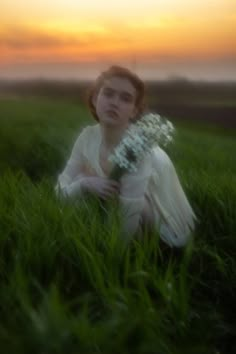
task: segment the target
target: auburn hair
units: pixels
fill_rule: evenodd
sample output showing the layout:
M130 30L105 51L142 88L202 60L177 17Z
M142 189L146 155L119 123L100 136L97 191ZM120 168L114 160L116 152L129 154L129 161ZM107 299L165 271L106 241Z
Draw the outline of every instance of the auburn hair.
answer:
M94 83L90 88L88 92L87 99L88 106L91 113L95 120L99 121L99 117L97 116L96 109L93 103L93 97L97 95L105 80L114 77L125 78L130 81L136 90L136 96L135 105L138 111L136 118L144 111L145 107L145 102L146 88L144 83L136 74L132 72L128 69L120 66L111 66L110 68L100 74L97 78Z

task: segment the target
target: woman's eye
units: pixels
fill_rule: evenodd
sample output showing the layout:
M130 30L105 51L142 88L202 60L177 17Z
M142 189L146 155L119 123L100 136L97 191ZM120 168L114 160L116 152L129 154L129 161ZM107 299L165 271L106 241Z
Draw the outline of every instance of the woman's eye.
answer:
M122 96L121 99L125 102L132 102L132 98L128 96Z
M120 100L126 103L130 103L134 100L133 99L132 97L127 95L122 95L122 93L119 97ZM116 93L112 90L108 89L105 89L103 92L104 96L108 97L109 98L113 97Z
M104 93L105 96L107 97L111 97L113 94L113 92L109 90L105 90Z

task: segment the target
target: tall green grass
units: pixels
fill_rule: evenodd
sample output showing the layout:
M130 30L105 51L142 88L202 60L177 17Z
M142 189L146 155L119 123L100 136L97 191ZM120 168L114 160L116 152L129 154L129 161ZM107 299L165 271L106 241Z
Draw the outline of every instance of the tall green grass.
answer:
M234 153L236 143L232 137L178 124L175 145L168 149L186 192L199 219L193 241L183 250L170 250L160 242L158 233L146 234L142 240L134 239L127 247L119 238L119 217L115 205L111 205L109 218L104 219L95 200L75 203L58 201L54 192L56 177L68 158L73 142L82 126L93 122L82 105L38 99L25 99L17 101L8 100L0 101L0 152L1 160L0 195L0 277L1 281L0 302L1 309L0 336L1 352L8 353L155 353L161 354L206 353L233 353L235 348L234 338L235 334L236 246L235 242L236 218L236 159Z

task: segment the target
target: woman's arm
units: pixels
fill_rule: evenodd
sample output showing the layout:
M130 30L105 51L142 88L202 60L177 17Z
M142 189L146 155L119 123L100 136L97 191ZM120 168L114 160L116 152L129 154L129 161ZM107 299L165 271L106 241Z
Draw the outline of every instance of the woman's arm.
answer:
M64 170L59 174L56 186L55 187L56 194L65 197L72 197L76 196L81 193L82 189L81 186L83 180L85 176L85 159L83 154L83 150L84 140L86 139L87 133L88 128L84 128L83 130L77 139L73 147L70 157L65 166Z
M139 165L138 170L135 174L127 174L122 177L121 181L120 200L122 211L122 216L123 224L122 233L127 240L131 239L139 227L141 214L144 207L145 201L145 193L147 189L148 184L151 173L151 161L148 155Z
M153 159L153 169L154 173L150 181L150 185L153 191L152 198L153 203L161 216L162 220L160 227L160 235L163 241L170 245L172 247L181 247L185 245L191 237L195 222L197 219L193 211L181 184L174 166L168 155L161 149L159 148L154 150Z
M117 195L119 191L119 183L118 183L107 178L98 176L91 166L91 162L88 160L87 155L88 143L90 139L89 147L93 143L94 135L93 131L89 132L90 127L86 127L82 132L78 138L75 143L70 157L63 172L59 175L57 183L55 190L57 194L67 198L74 198L78 197L82 195L86 192L90 192L95 194L104 199L108 198L115 194Z

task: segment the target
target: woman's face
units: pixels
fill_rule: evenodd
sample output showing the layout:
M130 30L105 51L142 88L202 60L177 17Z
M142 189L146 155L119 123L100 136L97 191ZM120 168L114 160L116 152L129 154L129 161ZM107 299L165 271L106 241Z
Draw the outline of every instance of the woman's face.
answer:
M130 124L130 119L134 117L137 113L137 108L135 104L136 98L137 93L135 88L131 82L127 79L114 76L105 80L98 93L96 97L94 97L93 101L94 107L95 105L97 115L101 124L120 127L121 128L125 128Z

